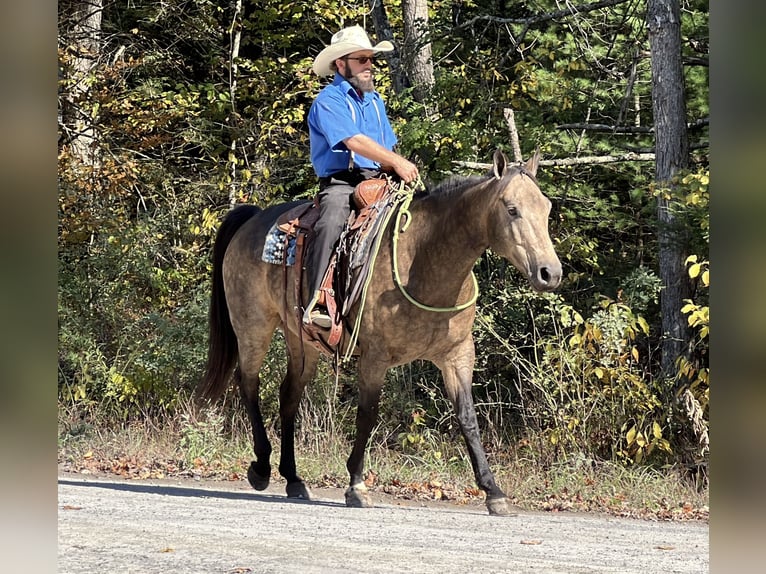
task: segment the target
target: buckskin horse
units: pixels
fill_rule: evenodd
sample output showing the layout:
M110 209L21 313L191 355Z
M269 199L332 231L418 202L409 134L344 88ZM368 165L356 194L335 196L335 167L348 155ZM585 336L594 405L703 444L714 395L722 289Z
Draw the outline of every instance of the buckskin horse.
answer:
M512 513L506 495L496 482L483 448L471 391L475 354L472 332L478 286L472 268L487 248L509 260L537 291L554 291L561 281L562 269L548 232L548 220L552 202L540 191L535 177L539 161L538 152L523 165L510 165L504 153L495 151L492 169L484 176L454 176L429 192L412 195L405 218L392 219L381 232L380 247L363 299L352 306L344 320L346 325L357 323L352 355L357 358L358 394L355 441L346 465L351 478L344 496L348 507L372 507L372 502L363 479L364 452L378 414L379 402L387 369L417 360L429 360L441 370L445 390L454 408L471 461L477 485L485 492L489 514L504 515ZM213 274L209 324L209 346L206 372L196 391L199 399L214 401L224 393L233 379L252 423L255 459L248 469L248 481L257 490L264 490L269 484L271 446L264 428L259 396L259 372L276 328L283 332L288 356L287 370L280 388L281 453L278 472L286 479L287 497L311 499L311 492L296 470L294 447L295 422L301 396L315 374L321 350L305 342L300 319L298 293L290 287L295 267L284 268L261 260L265 237L278 218L298 202L289 202L262 209L252 205L241 205L228 212L217 233L213 250ZM345 329L341 343L349 339L351 329Z

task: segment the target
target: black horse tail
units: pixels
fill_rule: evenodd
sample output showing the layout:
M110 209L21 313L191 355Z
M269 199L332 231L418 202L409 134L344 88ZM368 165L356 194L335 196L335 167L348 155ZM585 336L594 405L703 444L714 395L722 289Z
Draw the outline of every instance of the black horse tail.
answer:
M203 400L215 401L224 393L228 386L231 375L236 365L238 357L237 340L229 316L223 284L223 260L228 246L238 229L262 210L254 205L247 204L236 207L227 214L216 235L213 248L213 263L212 286L209 313L209 334L206 373L194 392L198 401Z

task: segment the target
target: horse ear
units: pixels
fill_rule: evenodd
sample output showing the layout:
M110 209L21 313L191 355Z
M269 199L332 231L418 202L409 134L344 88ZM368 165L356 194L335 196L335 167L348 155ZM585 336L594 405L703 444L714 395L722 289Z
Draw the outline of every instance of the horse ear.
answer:
M526 162L525 166L525 170L530 173L535 178L541 156L539 148L536 148L535 152L530 159Z
M493 158L493 174L496 179L501 179L505 173L508 167L508 162L507 158L499 147L494 153Z

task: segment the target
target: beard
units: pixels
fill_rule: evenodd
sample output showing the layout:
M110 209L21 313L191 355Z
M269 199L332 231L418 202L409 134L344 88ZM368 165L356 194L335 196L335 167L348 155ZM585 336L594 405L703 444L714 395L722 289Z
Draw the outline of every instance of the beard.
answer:
M361 79L359 76L354 76L346 77L347 81L356 89L363 93L371 92L375 89L374 85L374 81L370 73L370 78L365 80Z

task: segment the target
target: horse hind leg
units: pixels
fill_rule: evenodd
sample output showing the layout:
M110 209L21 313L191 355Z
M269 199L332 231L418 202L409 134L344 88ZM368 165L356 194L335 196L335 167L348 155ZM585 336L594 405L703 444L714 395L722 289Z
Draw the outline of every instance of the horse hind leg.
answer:
M260 385L260 376L256 374L246 378L238 367L235 373L235 379L239 389L240 397L245 406L251 425L255 459L250 465L247 473L248 481L255 490L261 491L266 489L269 485L271 473L270 457L272 448L267 436L260 407L259 389Z
M281 447L279 471L287 482L286 493L289 498L297 498L310 500L312 496L309 488L298 474L295 459L295 423L301 398L306 386L314 377L317 369L318 359L318 352L309 345L301 345L299 338L292 334L287 334L288 362L287 371L280 388Z

